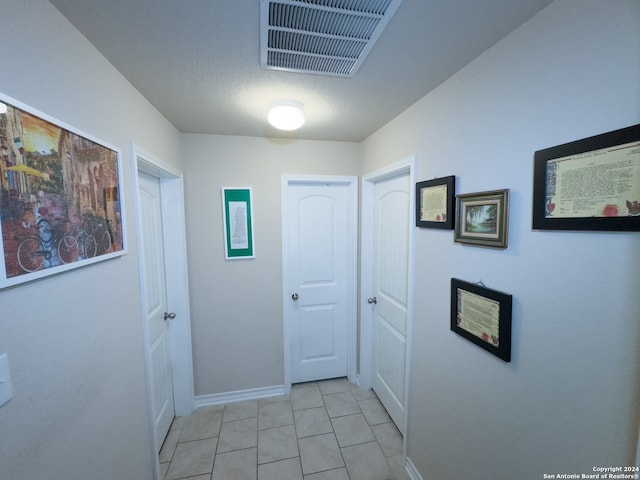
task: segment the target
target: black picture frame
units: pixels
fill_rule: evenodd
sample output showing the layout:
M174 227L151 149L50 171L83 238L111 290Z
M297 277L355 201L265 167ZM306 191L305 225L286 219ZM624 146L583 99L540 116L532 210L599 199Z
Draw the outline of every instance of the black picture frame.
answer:
M511 362L512 303L512 295L488 288L481 284L470 283L456 278L451 278L451 314L450 327L452 331L506 362Z
M452 230L454 227L455 211L454 207L455 197L455 176L449 176L423 181L416 183L416 227ZM428 192L433 192L432 198L444 207L444 211L440 212L435 210L435 217L428 215L434 219L429 220L427 216L425 205L425 194Z
M538 230L640 231L640 124L537 151L534 155L534 172L532 218L532 229ZM618 191L620 187L611 187L615 183L619 185L626 181L624 194ZM588 206L588 215L580 214L584 204ZM593 195L584 195L586 189L593 191ZM577 171L580 166L582 178L577 176ZM626 198L625 194L629 194L635 198ZM611 196L615 192L618 198Z

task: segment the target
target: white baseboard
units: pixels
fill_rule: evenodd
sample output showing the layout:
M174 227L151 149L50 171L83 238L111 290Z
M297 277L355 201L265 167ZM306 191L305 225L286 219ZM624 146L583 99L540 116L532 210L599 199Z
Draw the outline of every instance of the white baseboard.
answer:
M231 392L227 392L218 394L203 395L195 397L195 407L198 408L242 401L259 399L274 396L283 395L287 393L284 385L278 386L264 387Z
M422 476L420 474L413 463L412 463L411 459L407 457L406 460L405 466L405 470L411 479L412 480L423 480Z

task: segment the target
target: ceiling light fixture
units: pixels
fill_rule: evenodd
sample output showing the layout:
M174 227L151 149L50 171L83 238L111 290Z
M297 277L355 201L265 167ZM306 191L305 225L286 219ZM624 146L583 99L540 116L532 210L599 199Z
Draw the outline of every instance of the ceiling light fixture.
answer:
M305 121L303 110L304 105L301 102L293 100L284 100L276 103L270 110L267 117L270 124L278 129L288 131L295 130L301 127Z

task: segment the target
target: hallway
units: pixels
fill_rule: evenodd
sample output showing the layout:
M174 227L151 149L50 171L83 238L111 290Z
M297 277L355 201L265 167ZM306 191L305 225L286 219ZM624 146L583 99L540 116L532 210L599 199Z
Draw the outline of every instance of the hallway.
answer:
M190 417L176 417L160 453L160 479L168 480L407 480L402 461L402 437L373 392L363 392L343 378L325 381L294 385L290 395L235 403L198 409Z

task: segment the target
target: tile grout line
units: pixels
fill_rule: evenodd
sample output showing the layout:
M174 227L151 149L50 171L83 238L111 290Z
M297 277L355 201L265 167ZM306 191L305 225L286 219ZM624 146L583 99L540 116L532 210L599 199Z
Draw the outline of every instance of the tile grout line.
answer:
M351 480L351 475L348 468L347 469L347 464L344 457L343 451L338 441L337 436L335 432L335 427L330 416L324 399L325 395L321 391L321 395L329 420L338 448L344 466L344 470L346 471L348 479ZM359 403L357 407L361 410Z
M375 444L382 454L389 471L393 474L390 462L391 457L388 457L373 429L374 426L381 425L388 423L394 424L391 419L382 422L371 424L365 413L361 404L363 401L377 399L374 391L372 398L363 397L359 398L354 392L352 385L344 385L349 388L345 388L340 384L330 386L323 391L319 382L312 382L307 385L297 388L301 389L308 388L317 388L321 399L323 412L328 420L331 431L326 433L331 433L340 453L342 462L342 466L325 470L310 473L310 475L344 468L348 478L351 479L351 474L348 470L343 451L346 447L350 447L362 445L369 443ZM286 426L293 426L293 433L295 437L297 450L297 455L289 458L265 462L263 465L267 465L286 460L297 459L303 479L305 478L302 462L302 457L300 445L301 438L298 437L299 430L299 426L296 420L296 412L308 411L319 407L310 406L306 408L294 409L293 395L291 394L277 401L263 403L263 405L282 403L287 403L291 413L292 423L266 428L260 430L260 399L256 399L256 411L255 418L256 424L255 443L256 447L255 470L256 479L259 480L259 472L260 468L259 459L259 446L260 432L274 428L278 428ZM338 441L337 435L334 424L334 419L342 418L356 415L362 415L368 428L372 432L373 439L369 441L365 441L342 447ZM164 475L168 474L169 469L174 460L178 445L208 439L217 438L217 442L216 447L213 453L213 462L211 467L210 478L213 479L213 471L219 455L223 453L229 453L237 451L247 450L255 447L237 448L228 452L219 452L221 442L222 430L225 414L228 410L228 404L223 405L220 413L221 417L217 429L218 437L212 436L181 441L186 425L186 421L183 421L178 430L173 430L174 424L170 428L170 432L177 437L175 444L172 449L167 462L161 462L167 467ZM331 417L326 402L326 397L340 393L349 395L355 402L358 408L357 412L342 414ZM226 423L251 419L255 417L251 416L250 417L231 420ZM313 435L309 435L302 438L309 438L327 434L318 433ZM396 479L395 475L389 479Z

